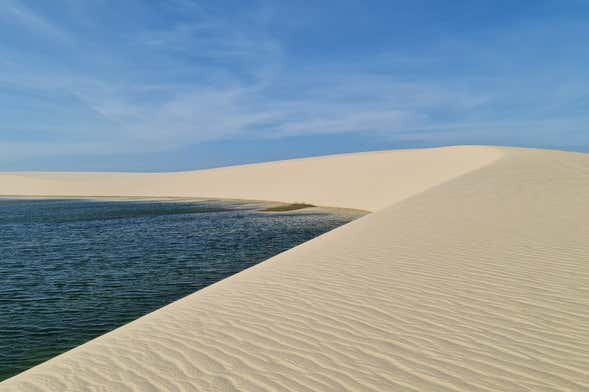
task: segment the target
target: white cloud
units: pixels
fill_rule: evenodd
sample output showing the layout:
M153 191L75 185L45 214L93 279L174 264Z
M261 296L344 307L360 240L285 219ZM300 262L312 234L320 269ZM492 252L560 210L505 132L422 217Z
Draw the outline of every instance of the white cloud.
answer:
M506 62L501 43L508 46L509 34L502 32L494 46L480 47L471 42L446 43L426 54L379 51L373 57L340 63L292 61L282 40L265 28L265 22L274 20L273 7L266 5L252 10L251 14L224 18L211 14L194 2L176 1L170 7L186 16L181 21L148 28L140 24L126 31L123 42L88 40L84 29L72 33L17 1L7 0L0 17L14 20L31 31L52 38L57 44L74 43L80 55L71 67L59 58L43 58L33 50L23 50L19 47L0 47L0 83L25 91L38 92L48 100L55 96L70 96L101 120L101 125L65 121L54 134L65 135L63 140L50 143L27 141L2 145L2 154L67 154L76 151L99 154L154 151L175 148L184 144L235 137L276 138L307 134L365 133L402 140L423 140L435 143L470 141L526 140L516 132L555 144L561 129L577 134L583 131L584 89L574 76L566 83L535 74L493 73L495 67L516 68ZM465 74L450 68L432 77L438 67L470 69L460 61L475 61L479 68ZM431 73L424 75L412 71L425 68ZM574 106L578 114L562 114ZM73 143L68 138L75 134L81 143ZM76 3L77 13L84 13L84 6Z
M40 36L47 36L52 39L56 39L62 42L69 43L73 40L72 36L60 27L56 25L43 16L36 13L21 2L17 0L3 0L0 12L0 18L2 18L9 22L16 22L21 25Z

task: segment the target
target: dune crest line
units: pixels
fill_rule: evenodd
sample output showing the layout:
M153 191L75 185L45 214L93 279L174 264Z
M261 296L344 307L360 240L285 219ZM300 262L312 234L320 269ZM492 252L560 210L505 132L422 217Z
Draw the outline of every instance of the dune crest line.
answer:
M0 174L3 194L95 196L148 196L217 197L293 201L377 211L314 239L152 313L1 383L1 391L158 390L183 391L201 390L332 391L350 390L433 391L589 391L589 279L588 246L589 155L554 151L466 146L433 149L354 154L175 174L50 174L16 173Z
M296 202L304 202L324 206L360 209L374 211L498 159L501 155L500 150L492 147L455 147L414 150L400 150L326 156L185 172L163 173L34 173L28 172L0 173L0 195L41 196L108 196L167 197L195 197Z

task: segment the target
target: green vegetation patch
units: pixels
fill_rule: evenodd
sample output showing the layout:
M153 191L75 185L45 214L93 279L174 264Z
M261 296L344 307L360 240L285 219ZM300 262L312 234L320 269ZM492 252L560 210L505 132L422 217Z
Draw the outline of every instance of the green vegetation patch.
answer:
M269 212L281 212L298 210L311 207L315 207L315 206L311 204L301 203L294 203L290 204L287 204L263 209L260 211Z

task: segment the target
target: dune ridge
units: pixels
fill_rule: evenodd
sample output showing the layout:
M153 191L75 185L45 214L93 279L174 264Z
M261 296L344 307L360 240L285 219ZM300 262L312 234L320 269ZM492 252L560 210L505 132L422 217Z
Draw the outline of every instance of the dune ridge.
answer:
M254 190L239 191L240 182L227 197L293 201L282 196L294 188L311 203L377 211L314 239L189 296L10 379L0 384L1 391L158 390L181 391L203 390L396 391L589 391L589 229L586 202L589 198L589 155L554 151L491 147L455 147L436 149L351 155L278 163L275 171L260 173ZM21 175L12 189L9 175L0 175L1 192L48 192L45 181L53 182L50 192L84 190L81 184L67 189L68 174ZM196 185L184 185L176 178L165 183L179 192L201 192L209 180ZM295 184L266 184L280 173ZM201 174L194 172L171 175L196 180ZM233 177L217 168L217 182ZM221 185L205 197L230 190ZM142 182L159 179L159 175L143 175ZM72 182L86 181L82 175L73 175ZM108 183L109 174L96 180ZM271 163L257 169L269 170ZM304 171L314 178L306 181Z
M305 202L321 206L350 208L374 211L461 174L497 159L501 153L496 149L485 147L456 147L415 150L384 151L371 153L345 154L185 172L165 173L32 173L23 172L0 173L0 195L41 196L87 196L194 197L297 202Z

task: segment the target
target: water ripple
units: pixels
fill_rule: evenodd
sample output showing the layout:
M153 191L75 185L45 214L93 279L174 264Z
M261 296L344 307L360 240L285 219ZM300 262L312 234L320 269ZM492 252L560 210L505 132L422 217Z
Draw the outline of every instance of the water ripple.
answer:
M327 213L268 214L258 212L260 204L215 201L197 202L62 200L0 200L0 381L191 293L349 221L353 216Z

